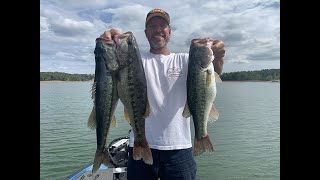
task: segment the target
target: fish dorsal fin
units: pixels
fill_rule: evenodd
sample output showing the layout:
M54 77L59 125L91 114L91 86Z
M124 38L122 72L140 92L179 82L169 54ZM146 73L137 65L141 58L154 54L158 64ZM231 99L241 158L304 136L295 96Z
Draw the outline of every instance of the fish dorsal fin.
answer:
M130 125L130 121L126 108L124 108L124 118Z
M213 122L217 120L219 117L219 113L217 109L215 107L213 103L212 102L212 106L209 114L209 122Z
M96 88L96 84L97 84L95 80L94 81L92 85L91 92L91 98L93 101L93 103L94 105L90 115L88 119L87 126L91 129L96 129L96 117L95 102Z
M97 82L95 80L92 85L91 92L91 98L94 102L95 101L96 90L96 86ZM94 104L95 104L96 103L94 103Z
M90 115L88 119L87 125L90 129L94 130L92 129L96 129L96 111L94 106L93 108Z
M148 98L147 97L146 110L143 117L145 118L149 117L150 113L150 106Z
M183 117L187 118L191 116L190 109L189 111L188 101L187 101L184 108L182 115Z
M219 75L215 72L214 71L215 80L216 82L221 83L222 83L222 81Z
M113 116L112 121L112 125L111 123L112 127L116 127L117 125L117 121L115 116Z

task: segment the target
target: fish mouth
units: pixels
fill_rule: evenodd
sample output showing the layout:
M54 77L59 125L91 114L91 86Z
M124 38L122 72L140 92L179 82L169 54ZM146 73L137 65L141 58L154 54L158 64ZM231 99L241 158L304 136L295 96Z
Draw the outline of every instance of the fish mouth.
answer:
M119 68L120 67L116 64L112 64L114 65L107 65L108 68L107 69L108 72L112 72L118 70Z
M97 39L96 37L96 42L99 40L104 40L105 43L109 44L113 44L113 41L111 40L106 40L105 38L99 37Z
M127 39L130 35L131 34L127 34L123 33L123 34L114 35L113 40L115 44L116 49L120 48L119 47L120 41L123 39Z
M194 47L195 49L193 50L197 52L193 52L198 56L202 56L199 61L195 62L199 67L199 68L204 69L208 68L208 66L212 63L213 59L213 52L211 48L213 43L213 39L211 38L205 38L201 39L193 39L191 45L192 50Z
M199 66L203 69L206 69L208 66L209 65L205 66L201 65Z
M131 56L135 48L136 44L135 38L131 32L125 32L127 33L119 34L114 38L116 44L115 50L117 58L118 64L118 69L121 69L126 67L132 63L133 62L133 58Z
M114 36L113 40L115 44L115 48L118 49L119 45L120 42L119 37L118 35L114 35Z
M198 65L202 68L204 69L209 67L209 65L213 62L213 58L210 56L211 57L207 57L207 58L200 61L198 61Z

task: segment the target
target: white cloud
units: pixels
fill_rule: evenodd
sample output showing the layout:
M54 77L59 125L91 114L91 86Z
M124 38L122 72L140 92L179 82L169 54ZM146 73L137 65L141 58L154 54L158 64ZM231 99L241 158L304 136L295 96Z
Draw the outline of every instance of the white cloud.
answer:
M224 72L255 69L280 68L280 15L279 0L201 0L194 1L190 0L173 0L151 1L125 0L114 1L98 0L86 1L88 0L40 0L40 71L59 71L71 73L88 73L93 74L95 62L93 52L95 44L95 38L99 36L107 29L112 28L117 28L123 31L132 31L135 35L141 51L148 51L149 45L144 33L144 23L146 14L153 8L162 8L168 12L171 18L172 36L168 46L172 52L188 52L190 41L194 38L211 37L223 40L225 44L226 51Z
M40 33L43 32L47 32L49 29L49 23L47 22L47 18L45 17L41 17L40 15Z

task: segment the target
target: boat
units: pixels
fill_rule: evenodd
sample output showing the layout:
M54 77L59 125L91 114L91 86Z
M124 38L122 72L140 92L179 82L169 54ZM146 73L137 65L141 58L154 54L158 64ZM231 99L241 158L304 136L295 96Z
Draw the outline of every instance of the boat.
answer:
M95 174L92 174L93 162L89 163L72 174L65 178L65 180L96 180L100 179L109 180L127 180L127 170L128 154L129 136L124 136L126 137L121 137L117 138L110 142L107 148L108 152L109 151L111 162L114 166L115 167L108 167L103 164L102 163L100 167L98 170Z
M93 162L89 163L72 174L65 178L65 180L127 180L127 172L128 154L129 138L130 140L129 135L127 136L117 138L110 142L107 148L108 151L110 156L111 162L114 166L115 167L108 167L103 164L102 163L100 167L98 170L95 174L92 174ZM197 176L196 175L196 180L200 180L201 179Z

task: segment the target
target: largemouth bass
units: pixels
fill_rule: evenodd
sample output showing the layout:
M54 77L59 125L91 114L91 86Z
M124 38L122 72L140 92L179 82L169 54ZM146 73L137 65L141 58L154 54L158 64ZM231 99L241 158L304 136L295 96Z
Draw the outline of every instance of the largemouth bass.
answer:
M114 81L114 71L119 69L115 48L114 42L107 42L102 39L98 38L96 41L96 46L94 51L96 64L95 69L95 77L94 82L92 88L92 97L94 104L92 112L88 120L88 126L93 129L96 129L96 138L97 146L95 155L93 165L92 173L95 173L99 168L102 163L110 167L112 166L109 155L107 149L107 142L109 130L111 122L115 123L116 119L114 115L115 110L119 99L115 82Z
M105 41L105 40L101 38L97 38L96 41L96 46L94 51L96 64L95 76L91 91L92 92L91 97L93 101L93 108L90 115L88 119L88 123L87 124L90 129L96 129L96 109L95 105L96 93L95 94L97 81L98 76L104 75L104 74L103 72L102 74L100 69L104 66L102 65L105 64L106 71L108 72L108 76L112 74L109 72L114 72L120 68L120 65L117 56L118 51L117 50L117 46L115 42L111 41ZM116 122L114 118L111 125L116 126Z
M119 40L118 45L118 59L121 67L117 73L116 77L116 81L119 98L124 106L124 115L125 119L129 121L133 131L134 137L133 158L140 161L141 157L146 164L153 164L153 159L149 145L145 136L145 118L149 116L150 111L149 106L147 95L147 89L146 80L143 67L139 49L135 38L132 32L127 32L118 36Z
M194 125L195 134L193 152L196 157L204 152L214 152L213 145L207 131L207 121L213 121L218 120L219 114L213 103L215 99L217 91L216 90L216 80L221 81L218 74L214 72L213 63L213 53L210 47L211 47L214 39L196 39L192 40L190 47L189 54L188 72L187 79L187 101L183 113L183 117L188 117L192 116L193 121Z

